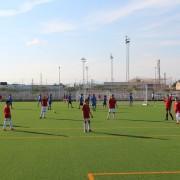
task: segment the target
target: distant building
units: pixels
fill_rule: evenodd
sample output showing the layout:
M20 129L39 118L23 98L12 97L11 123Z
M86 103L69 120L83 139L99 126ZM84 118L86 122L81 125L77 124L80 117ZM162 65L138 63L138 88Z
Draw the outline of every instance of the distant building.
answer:
M153 79L144 79L137 78L129 80L129 82L104 82L104 86L105 88L109 88L114 89L114 88L123 89L135 89L139 90L145 87L143 86L146 85L147 85L148 89L152 90L159 89L165 86L164 84L159 84L159 82L158 82Z
M6 82L0 82L0 85L7 86L9 84Z
M177 82L176 85L176 90L180 90L180 82Z

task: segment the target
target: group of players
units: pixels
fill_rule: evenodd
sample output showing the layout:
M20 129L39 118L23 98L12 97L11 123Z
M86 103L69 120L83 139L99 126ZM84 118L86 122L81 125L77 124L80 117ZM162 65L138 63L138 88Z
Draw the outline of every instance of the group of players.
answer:
M173 102L173 98L172 94L170 95L168 94L164 99L165 106L166 112L165 120L168 120L168 115L170 115L171 119L174 120L174 118L171 112ZM176 118L176 123L179 124L180 122L180 99L177 97L175 97L174 100L174 110Z
M90 102L91 102L92 110L96 111L97 100L95 94L91 95L89 95L85 100L83 94L81 94L79 98L79 109L82 109L83 120L84 124L84 132L91 132L90 123L90 119L93 118L93 117L90 106ZM52 106L52 94L45 96L42 97L41 94L38 97L38 106L41 105L40 119L45 118L46 118L46 111L52 109L51 104ZM11 109L13 108L12 103L12 97L10 94L7 100L3 111L4 113L4 117L3 130L6 130L6 126L8 122L11 130L14 130L11 117ZM114 119L117 105L117 102L113 94L112 94L109 99L108 99L106 95L104 95L103 102L103 107L106 108L108 103L108 112L107 119L110 119L112 114L112 118ZM174 120L174 118L171 112L173 101L173 96L171 95L167 95L164 99L166 113L165 116L165 120L168 120L168 116L170 115L171 119ZM176 96L174 99L174 108L176 119L176 123L179 124L180 122L180 101ZM71 105L71 108L73 108L71 94L70 93L66 100L68 104L68 109ZM129 99L129 103L131 106L133 102L133 98L131 93L130 94Z
M90 106L90 102L91 100L92 110L95 111L96 111L97 100L95 94L93 94L91 98L90 94L85 100L83 94L81 94L79 100L79 109L82 109L83 118L84 126L84 132L91 132L90 123L90 119L93 118L93 117ZM49 97L43 96L43 99L40 94L39 96L38 99L38 107L40 103L41 104L41 108L40 119L43 118L45 118L45 116L47 109L51 110L52 99L52 95L48 96ZM115 117L115 109L117 106L116 100L113 94L108 101L109 106L109 110L108 112L107 119L111 118L111 113L113 120ZM63 101L68 103L68 108L71 106L73 109L71 93L64 99L65 100ZM108 96L104 95L103 103L103 107L106 108L107 106L107 97Z

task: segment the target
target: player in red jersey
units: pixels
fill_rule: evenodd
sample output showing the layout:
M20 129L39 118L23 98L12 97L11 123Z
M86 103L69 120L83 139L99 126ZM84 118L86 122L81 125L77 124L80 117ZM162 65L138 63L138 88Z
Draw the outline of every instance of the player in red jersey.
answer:
M8 122L9 123L11 131L12 129L13 131L13 126L11 117L10 102L8 101L6 101L6 104L4 108L4 119L3 130L6 130L6 126Z
M117 103L115 98L113 94L112 95L109 100L109 109L107 117L108 120L110 118L110 114L113 114L113 120L115 117L116 108L115 110L116 106L117 108Z
M165 97L164 100L166 111L166 118L164 119L168 120L168 113L170 115L172 120L174 119L172 114L171 111L172 99L171 96L170 98L168 94L166 99Z
M177 97L174 105L176 116L176 123L179 124L180 122L180 101Z
M89 100L87 99L86 99L84 104L82 108L83 113L84 127L84 132L91 132L90 123L90 117L93 118L93 116L90 110L89 104Z
M48 102L48 100L46 96L44 96L41 102L41 110L40 119L43 118L45 118L45 114L47 110Z

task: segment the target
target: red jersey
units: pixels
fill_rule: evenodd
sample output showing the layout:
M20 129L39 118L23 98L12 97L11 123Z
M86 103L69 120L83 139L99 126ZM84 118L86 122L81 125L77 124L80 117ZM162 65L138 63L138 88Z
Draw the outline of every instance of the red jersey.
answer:
M180 113L180 102L177 102L176 105L175 109L176 111L174 112L179 113Z
M90 109L89 105L85 104L84 104L82 108L83 114L84 119L89 118L90 118Z
M174 107L174 112L176 112L176 107L178 102L176 100L174 103L173 109Z
M4 117L6 118L10 118L11 117L11 113L10 108L9 106L5 106L4 109Z
M43 98L41 104L43 106L47 106L48 105L48 101L47 98Z
M116 101L115 98L110 98L109 101L109 107L110 109L114 109L116 105Z
M164 101L166 109L170 109L171 107L172 102L171 98L167 98L169 99L164 99Z

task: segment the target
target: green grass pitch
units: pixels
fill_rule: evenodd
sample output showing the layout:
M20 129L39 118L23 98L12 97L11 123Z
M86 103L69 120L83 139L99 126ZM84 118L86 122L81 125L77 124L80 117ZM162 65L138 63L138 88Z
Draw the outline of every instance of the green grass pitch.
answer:
M162 102L152 104L146 107L141 105L142 103L136 103L130 108L126 102L118 102L119 105L115 120L106 120L107 113L107 109L103 109L102 106L98 106L96 112L92 112L94 117L91 122L93 132L84 134L83 129L82 112L77 108L78 104L73 104L75 108L67 108L67 104L62 102L60 103L55 102L52 107L56 113L52 110L47 112L47 119L39 119L40 110L35 102L15 102L12 112L12 117L15 130L10 132L9 128L6 132L0 130L0 180L87 180L90 172L95 180L114 180L118 179L127 180L153 180L180 180L180 174L147 174L131 175L105 174L108 173L134 172L167 172L180 171L180 126L176 125L174 120L164 121L165 116L164 107ZM1 112L1 128L2 130L3 116ZM3 109L4 103L1 103L0 108Z

